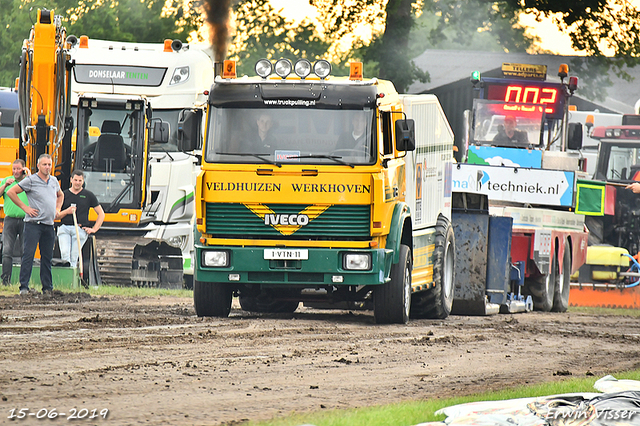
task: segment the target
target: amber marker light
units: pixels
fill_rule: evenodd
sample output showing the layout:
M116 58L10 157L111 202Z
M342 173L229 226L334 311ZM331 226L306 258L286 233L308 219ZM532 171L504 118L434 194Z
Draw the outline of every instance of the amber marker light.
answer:
M558 75L559 77L563 78L567 77L569 69L567 64L562 64L559 66Z
M350 73L349 78L350 80L359 81L363 80L363 67L362 62L351 62L350 65Z
M172 52L173 50L171 46L172 42L173 41L169 39L165 39L164 42L164 47L163 51L166 52Z
M236 62L233 60L224 60L223 67L223 72L222 77L225 79L235 79L236 77Z

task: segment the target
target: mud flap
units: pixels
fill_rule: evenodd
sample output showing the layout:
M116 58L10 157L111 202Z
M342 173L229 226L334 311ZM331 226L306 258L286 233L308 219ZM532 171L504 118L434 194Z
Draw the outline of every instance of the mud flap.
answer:
M487 255L489 220L488 214L473 212L452 212L452 223L454 231L456 244L456 257L457 261L454 285L454 299L452 309L452 314L472 315L485 315L487 300L485 292L486 288Z

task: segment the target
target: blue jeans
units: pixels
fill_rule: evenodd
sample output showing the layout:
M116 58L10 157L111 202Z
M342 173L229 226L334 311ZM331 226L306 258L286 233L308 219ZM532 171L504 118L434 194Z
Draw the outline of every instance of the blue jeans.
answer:
M33 264L36 248L39 243L40 253L40 279L43 291L49 290L53 290L51 266L55 241L55 231L53 225L49 225L30 222L24 222L24 248L21 265L20 274L20 290L29 289L29 283L31 276Z
M69 262L71 267L76 267L78 263L79 257L78 243L76 235L75 226L69 225L60 225L57 232L61 258L64 261ZM82 228L78 227L79 233L78 231L80 242L80 247L83 247L89 235Z

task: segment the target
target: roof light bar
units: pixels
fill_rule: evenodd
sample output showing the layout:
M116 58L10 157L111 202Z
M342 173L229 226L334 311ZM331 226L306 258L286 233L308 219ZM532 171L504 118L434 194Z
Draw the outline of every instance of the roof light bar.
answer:
M306 59L300 59L293 65L289 59L283 58L276 61L275 66L267 59L261 59L256 62L254 69L257 75L264 79L268 78L274 71L280 78L285 79L293 72L302 79L306 78L310 75L312 70L321 79L325 79L331 72L331 64L325 60L319 60L312 66L310 61ZM361 72L362 68L360 63L360 66L356 66Z

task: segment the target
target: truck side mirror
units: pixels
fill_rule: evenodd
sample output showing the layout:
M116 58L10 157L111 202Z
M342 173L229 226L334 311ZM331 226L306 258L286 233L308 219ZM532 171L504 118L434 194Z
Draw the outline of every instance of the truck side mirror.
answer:
M569 123L568 128L567 148L573 150L578 150L582 148L583 136L583 131L581 123Z
M415 151L415 123L413 119L403 119L395 121L396 149L399 151Z
M169 139L170 128L169 123L162 121L154 121L153 124L152 131L150 137L150 142L153 143L164 144L168 143Z
M193 151L200 148L201 144L201 135L202 111L198 110L186 110L181 111L178 123L178 149L183 152Z

